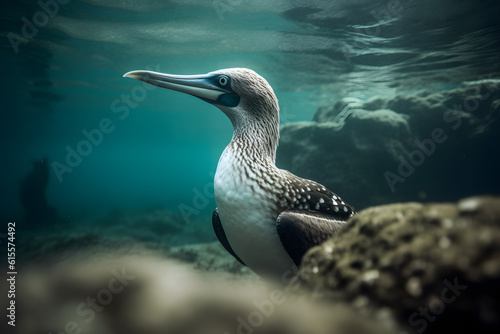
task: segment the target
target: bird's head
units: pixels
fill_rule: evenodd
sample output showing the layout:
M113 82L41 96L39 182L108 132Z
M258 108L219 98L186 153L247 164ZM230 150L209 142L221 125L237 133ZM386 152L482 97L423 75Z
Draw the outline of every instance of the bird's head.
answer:
M268 142L275 151L279 135L279 105L273 90L265 79L252 70L243 68L228 68L201 75L174 75L142 70L128 72L123 76L143 81L153 85L189 94L199 98L214 105L224 112L230 119L234 127L235 135L249 135Z

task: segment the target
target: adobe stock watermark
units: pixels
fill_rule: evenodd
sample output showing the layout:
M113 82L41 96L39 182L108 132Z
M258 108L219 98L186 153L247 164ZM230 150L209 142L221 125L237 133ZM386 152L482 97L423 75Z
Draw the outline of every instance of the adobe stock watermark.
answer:
M85 157L89 156L93 152L95 148L102 144L106 135L111 134L116 128L117 122L109 117L103 117L92 130L84 129L80 132L84 138L74 145L65 145L66 154L64 162L54 161L50 164L59 182L63 182L63 178L64 174L73 172L75 168L81 165ZM140 102L142 102L148 97L148 91L154 90L157 87L155 86L142 82L133 87L128 94L123 93L120 97L113 100L110 105L110 110L114 117L117 117L119 121L124 121L130 114L130 110L138 107ZM146 69L150 70L159 71L158 63L155 70L148 66Z
M194 195L191 204L182 203L177 206L181 214L186 225L190 223L192 215L200 215L201 211L207 208L211 200L215 198L214 191L214 186L213 181L205 183L202 189L196 187L192 189ZM210 172L209 175L213 180L215 176L215 172Z
M380 26L382 22L387 22L394 18L404 10L404 6L397 0L389 0L386 5L386 6L377 10L372 10L368 13L376 19L367 23L364 28L356 27L354 29L357 33L361 35L365 35L375 37L379 36L381 32ZM361 41L357 41L349 46L344 45L340 47L342 52L348 63L350 63L351 57L356 54L355 49L359 50L363 49L368 45Z
M447 304L453 303L461 294L461 293L467 289L468 285L459 284L458 277L455 277L451 283L447 278L442 282L445 286L441 291L439 298L435 298L431 300L426 307L419 307L418 312L417 311L411 314L408 319L409 323L412 327L416 327L416 332L421 333L427 329L428 325L436 320L438 316L442 314L445 311Z
M123 267L120 272L115 269L111 270L112 277L108 282L107 287L102 289L97 292L95 297L87 297L85 301L78 304L75 310L75 314L79 317L82 318L85 323L89 324L96 318L96 312L102 312L105 306L109 305L113 301L113 296L120 293L129 285L129 281L135 280L135 276L130 275L125 272L125 267ZM78 334L82 333L82 330L77 321L72 320L67 322L64 327L64 331L61 331L54 334ZM54 333L50 332L48 334L52 334Z
M25 15L20 19L23 24L19 33L8 32L7 37L15 53L18 54L20 44L28 44L39 32L39 30L47 25L50 19L57 15L60 9L60 5L67 5L71 0L41 0L37 3L40 8L40 10L34 13L30 20Z
M438 145L444 143L449 137L444 129L440 127L437 127L430 132L429 137L422 140L417 139L414 141L416 148L408 154L398 156L399 164L397 168L397 173L390 171L385 171L383 175L390 190L394 192L398 183L404 183L416 170L420 166L431 156L436 152ZM488 99L493 91L483 83L476 86L474 94L465 97L462 103L453 105L453 109L449 109L444 112L442 116L443 121L454 131L458 129L462 123L462 118L457 115L457 112L462 112L466 111L471 113L477 111L480 105L480 101L484 101Z
M213 0L213 5L218 15L220 20L223 21L224 19L224 13L234 11L237 7L242 5L246 0L215 0L214 2Z

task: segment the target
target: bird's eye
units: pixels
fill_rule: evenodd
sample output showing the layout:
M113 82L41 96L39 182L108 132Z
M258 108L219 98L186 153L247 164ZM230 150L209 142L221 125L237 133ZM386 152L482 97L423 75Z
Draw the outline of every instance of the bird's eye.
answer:
M226 86L229 81L228 77L223 75L218 78L218 83L222 86Z

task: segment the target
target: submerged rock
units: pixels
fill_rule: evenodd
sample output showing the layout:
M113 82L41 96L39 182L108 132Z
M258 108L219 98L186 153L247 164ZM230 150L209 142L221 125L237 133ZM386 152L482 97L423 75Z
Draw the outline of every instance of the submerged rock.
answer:
M102 333L139 334L146 333L219 334L230 333L295 334L462 333L472 327L480 333L497 333L500 326L500 197L471 197L452 204L402 203L369 208L354 216L336 236L306 253L297 277L288 287L271 285L249 271L228 254L218 242L171 246L153 239L99 233L65 232L53 235L24 235L20 240L19 272L16 282L16 308L22 316L16 327L19 334L60 333L69 328L87 333ZM144 220L142 215L132 215L132 222ZM0 287L7 292L7 280Z
M497 176L500 165L500 81L483 81L467 84L455 89L434 93L423 92L412 96L398 96L391 98L374 97L366 101L345 99L333 105L319 108L314 116L314 122L290 123L282 126L280 145L277 155L277 165L303 177L315 180L330 188L358 210L370 206L388 203L410 201L450 201L475 194L500 193L500 180Z
M23 224L24 230L35 229L39 229L53 224L57 222L58 218L57 210L49 204L46 198L46 190L49 182L50 174L49 166L47 157L33 162L33 168L24 178L20 184L20 202L24 209L25 215Z
M482 333L498 333L500 323L500 198L482 197L465 198L456 204L428 204L412 203L394 204L369 208L354 216L338 234L323 244L309 251L303 259L301 269L294 285L313 292L316 298L347 303L365 313L377 315L382 311L390 313L408 333L463 333L468 327Z
M48 247L42 251L43 258L24 259L16 283L16 306L20 316L16 326L17 333L22 334L78 332L86 333L131 334L157 333L188 334L231 334L235 333L288 334L371 334L388 333L386 326L370 316L361 315L347 304L328 304L295 298L281 286L273 286L255 276L232 272L228 272L229 255L220 253L223 249L214 244L183 246L166 250L149 245L134 244L132 239L112 242L108 239L76 235L70 238L52 238ZM7 280L0 283L0 288L7 289ZM4 321L0 326L0 330L8 330ZM242 267L232 258L233 265ZM3 308L9 306L2 301Z

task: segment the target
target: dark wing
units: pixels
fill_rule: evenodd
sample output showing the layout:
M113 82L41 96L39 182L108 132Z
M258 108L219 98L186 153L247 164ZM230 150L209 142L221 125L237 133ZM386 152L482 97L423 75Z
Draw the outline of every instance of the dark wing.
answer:
M280 204L283 210L307 210L324 213L332 216L338 220L347 220L356 213L351 206L343 201L340 197L324 186L314 181L300 178L285 170L280 170L288 181L283 190L283 195L280 200Z
M286 210L279 215L276 222L278 235L283 246L296 265L299 266L302 258L309 249L325 241L339 231L346 222L328 214L305 210Z
M241 264L246 266L244 262L240 259L232 249L229 243L222 226L218 212L216 207L213 213L212 220L213 228L217 237L219 241L226 250L228 252L237 260L241 263Z
M304 254L312 247L318 245L331 237L338 232L345 222L356 213L354 209L337 195L322 185L314 181L300 178L285 170L280 170L287 180L287 184L284 188L283 196L280 201L283 212L277 217L277 230L282 244L289 255L298 267Z

